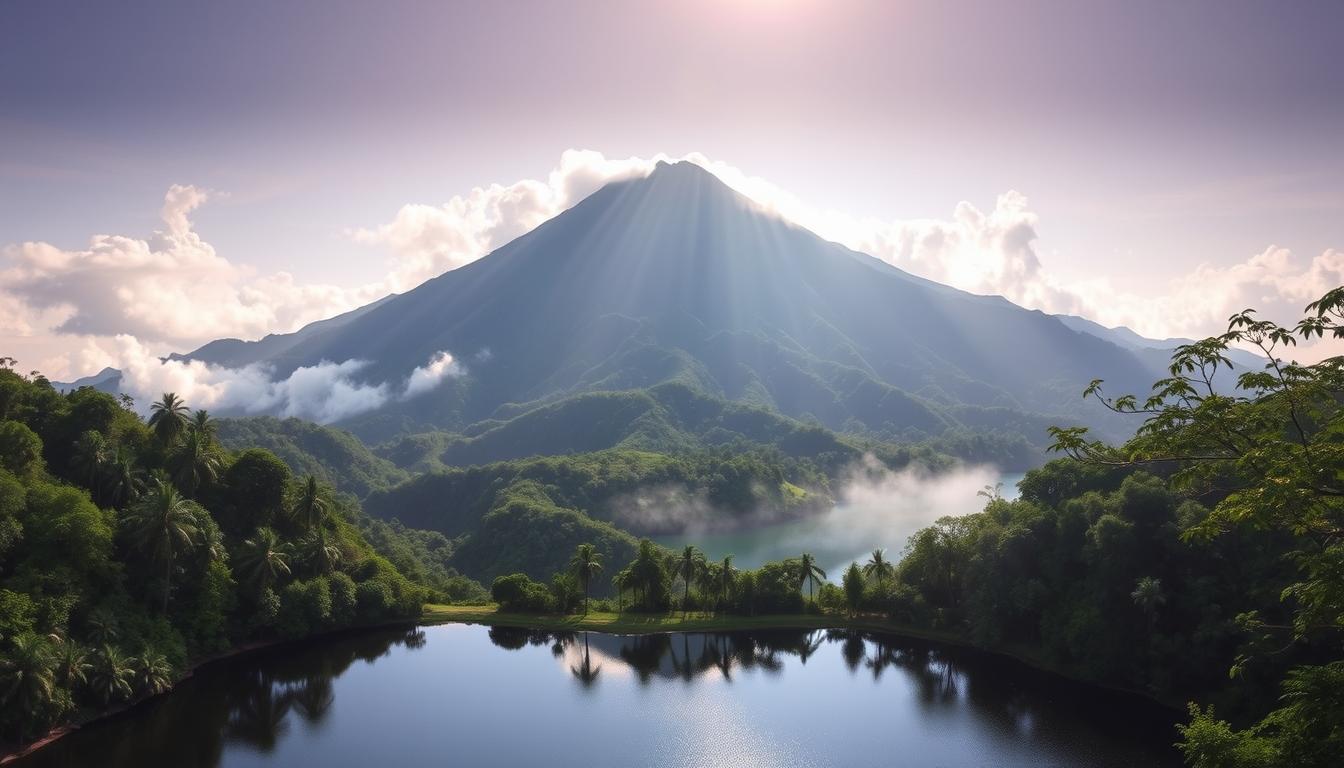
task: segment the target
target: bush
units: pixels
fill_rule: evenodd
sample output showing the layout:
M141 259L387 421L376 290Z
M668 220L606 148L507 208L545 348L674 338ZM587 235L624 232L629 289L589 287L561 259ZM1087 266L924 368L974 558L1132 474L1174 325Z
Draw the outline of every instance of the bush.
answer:
M492 584L491 591L492 598L504 611L545 612L553 611L555 606L552 594L546 585L534 581L521 572L509 575L497 577Z
M332 597L328 581L321 577L309 580L292 582L285 587L281 594L281 614L278 629L286 637L298 637L330 627L332 619Z
M353 622L356 616L357 602L357 589L353 580L346 573L336 572L326 577L328 581L331 600L332 623L338 626L347 626Z
M386 583L378 579L372 579L359 583L356 589L356 615L359 622L364 623L373 623L384 620L389 616L395 603L393 594Z

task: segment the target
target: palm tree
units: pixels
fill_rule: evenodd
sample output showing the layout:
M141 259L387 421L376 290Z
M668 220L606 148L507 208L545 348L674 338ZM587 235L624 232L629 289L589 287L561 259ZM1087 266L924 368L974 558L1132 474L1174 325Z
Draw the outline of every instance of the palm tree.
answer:
M705 562L704 554L693 545L685 545L681 556L677 562L677 571L684 581L683 614L685 615L688 609L689 599L689 589L697 573L703 566Z
M809 553L803 553L799 561L800 589L804 583L809 583L809 601L814 603L813 590L817 583L826 579L826 573L817 564L814 557Z
M162 445L169 445L188 428L188 409L184 402L174 393L168 392L163 394L162 399L151 405L151 415L148 423Z
M102 486L105 490L107 501L115 507L121 507L135 500L144 489L143 473L136 467L134 458L130 452L118 447L104 465Z
M102 434L92 429L82 433L75 442L72 457L72 462L78 479L97 496L104 467L109 457L109 448L107 442Z
M132 544L147 554L163 571L162 611L166 613L171 589L172 573L175 560L182 552L195 546L201 537L195 516L200 509L198 505L181 495L173 485L157 477L153 489L132 508L129 521Z
M736 571L731 564L734 556L730 554L724 557L719 570L720 584L720 600L722 605L726 605L730 595L734 581Z
M290 573L289 560L289 546L281 541L272 529L264 527L258 529L253 537L245 541L237 559L236 572L241 576L243 581L253 587L257 594L261 593L280 577Z
M310 530L321 525L326 515L327 507L325 500L321 497L318 482L314 476L309 475L305 484L291 512L291 519L300 530Z
M168 456L167 465L175 482L190 497L194 497L196 493L203 485L214 482L218 479L222 465L219 454L209 437L204 433L193 429L186 432L183 438L177 443Z
M104 645L94 653L89 679L89 689L100 698L105 705L128 698L133 694L131 683L133 671L128 659L114 646Z
M62 687L72 691L84 685L88 679L88 673L91 667L89 660L89 652L85 647L72 639L62 637L54 656L54 668L55 678Z
M632 570L628 567L619 571L613 578L613 585L617 589L618 595L618 613L623 612L623 600L625 591L631 586L633 582Z
M119 635L119 623L116 613L105 606L101 606L91 611L86 620L86 634L90 640L99 645L109 644L116 640Z
M200 434L204 437L207 443L211 445L215 443L217 432L217 423L207 410L200 409L195 411L188 426L190 431Z
M140 655L129 660L135 689L142 695L156 695L171 689L173 681L173 670L165 655L152 647L145 645Z
M584 543L578 546L570 561L570 568L584 590L584 613L587 614L588 608L589 589L592 578L602 571L601 557L592 544Z
M329 539L326 531L318 527L299 541L299 549L304 563L314 571L324 575L333 573L340 565L343 559L342 551L337 544Z
M1167 602L1159 579L1152 577L1146 576L1139 579L1136 583L1136 587L1131 593L1131 597L1139 608L1146 614L1148 621L1148 642L1150 646L1150 651L1155 640L1154 636L1157 617L1161 607Z
M48 641L32 633L23 633L12 638L8 652L0 657L0 702L20 712L33 713L45 712L57 694L56 678L51 648ZM21 727L27 728L27 720L37 720L41 718L32 717L27 719Z
M872 579L876 582L879 593L885 594L884 589L885 579L890 576L894 576L894 565L885 558L884 549L874 549L868 561L863 567L863 575L867 578Z

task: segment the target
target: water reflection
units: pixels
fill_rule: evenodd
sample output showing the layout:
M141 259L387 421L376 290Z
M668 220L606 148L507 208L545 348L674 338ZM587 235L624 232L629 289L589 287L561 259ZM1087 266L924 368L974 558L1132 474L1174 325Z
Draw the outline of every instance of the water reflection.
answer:
M334 682L356 662L374 663L399 645L411 650L425 646L425 632L418 630L363 633L308 646L287 647L225 662L181 683L174 692L66 739L18 763L24 768L124 765L218 766L227 746L239 746L266 755L290 735L295 718L311 729L321 728L335 701Z
M479 765L538 764L604 766L705 764L884 765L897 752L912 765L1155 765L1175 761L1170 745L1173 715L1027 669L1012 661L951 647L841 629L629 635L455 626L409 631L373 632L221 662L180 685L173 693L114 720L85 729L18 764L20 768L163 765L237 768L286 765L442 764L445 753ZM604 751L596 755L579 747L604 738Z

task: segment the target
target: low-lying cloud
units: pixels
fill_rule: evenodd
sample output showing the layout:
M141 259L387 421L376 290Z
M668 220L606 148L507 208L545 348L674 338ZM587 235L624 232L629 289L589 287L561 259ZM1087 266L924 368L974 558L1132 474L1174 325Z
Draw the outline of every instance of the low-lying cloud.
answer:
M175 392L193 408L203 408L233 414L272 414L285 417L298 417L327 424L380 408L390 402L416 397L430 392L448 379L466 372L447 351L436 352L424 366L414 368L402 383L372 383L358 377L369 363L354 359L340 362L322 361L315 365L299 367L285 377L277 380L271 367L259 363L241 368L228 368L197 361L167 360L154 357L134 336L117 336L118 352L112 363L122 371L121 389L134 397L142 413L165 392Z

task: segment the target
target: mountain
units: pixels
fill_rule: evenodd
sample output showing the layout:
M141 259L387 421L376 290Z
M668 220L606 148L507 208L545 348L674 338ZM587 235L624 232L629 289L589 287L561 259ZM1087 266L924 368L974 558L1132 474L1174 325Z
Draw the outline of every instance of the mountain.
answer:
M488 426L592 392L640 390L675 382L712 399L750 405L833 430L886 439L920 439L961 429L1024 431L1039 445L1051 421L1087 422L1119 437L1124 427L1078 395L1092 378L1104 378L1117 390L1145 390L1157 371L1132 349L996 297L975 296L910 275L879 260L830 242L765 210L692 163L661 164L647 177L610 183L565 212L471 264L351 313L257 342L215 341L183 357L228 366L266 363L280 376L321 361L367 360L359 375L364 381L398 383L442 349L464 362L468 371L427 394L390 404L341 425L372 441L435 430L484 433Z
M91 387L97 390L111 394L117 394L120 389L122 374L120 370L110 367L106 367L95 374L77 379L71 382L50 382L57 391L64 392L71 392L85 386Z
M1151 363L1160 367L1168 364L1172 352L1179 346L1191 344L1196 340L1180 337L1172 337L1160 340L1143 337L1126 326L1108 327L1079 316L1069 315L1055 315L1062 323L1073 329L1114 343L1132 351ZM1245 350L1230 348L1226 356L1238 367L1258 371L1264 367L1266 360L1263 356Z

